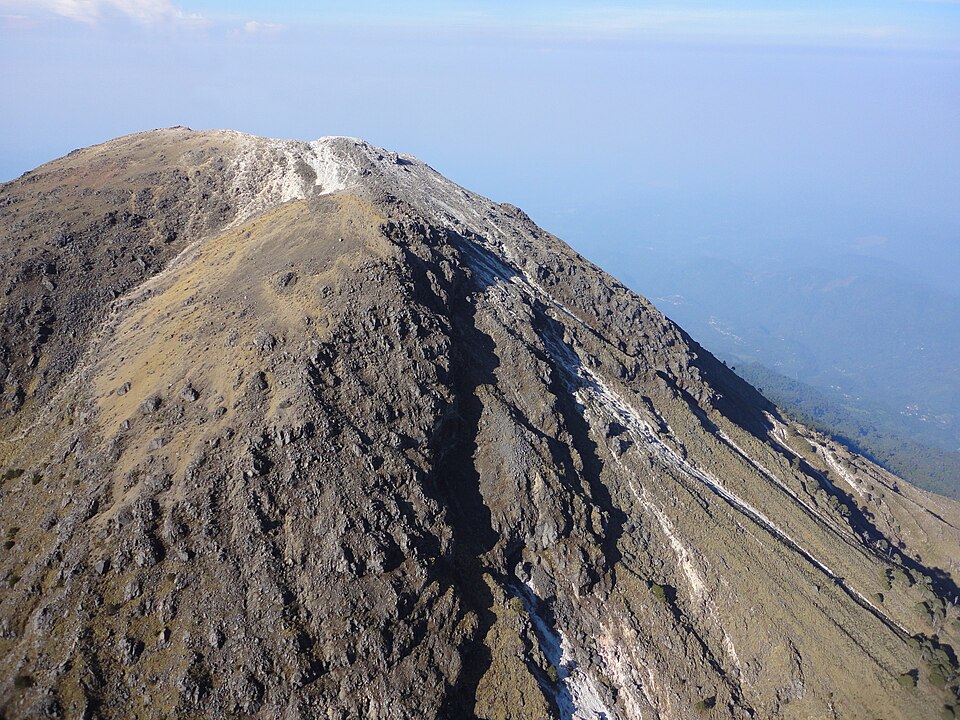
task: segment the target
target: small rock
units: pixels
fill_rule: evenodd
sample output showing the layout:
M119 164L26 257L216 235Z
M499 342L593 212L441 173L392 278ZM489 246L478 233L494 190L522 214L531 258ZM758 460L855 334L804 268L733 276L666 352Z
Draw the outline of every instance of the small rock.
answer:
M291 271L288 271L281 274L277 279L276 283L279 288L284 288L296 284L297 278L295 273Z
M157 550L151 542L143 542L134 550L134 560L138 566L145 568L155 565L159 562L160 558Z
M118 643L118 654L121 662L128 665L133 663L140 655L143 649L143 643L128 636L121 639Z
M180 394L181 399L188 402L192 402L196 401L199 397L199 393L192 385L188 383L183 389Z
M271 334L265 331L261 331L254 336L254 345L260 350L266 352L273 350L276 345L276 338Z
M138 578L130 581L126 587L124 594L124 601L128 602L139 597L142 593L142 586Z
M152 395L145 400L141 406L141 410L145 415L156 411L162 406L162 401L160 397L156 395Z
M117 396L123 396L130 390L131 386L131 382L124 382L116 391Z

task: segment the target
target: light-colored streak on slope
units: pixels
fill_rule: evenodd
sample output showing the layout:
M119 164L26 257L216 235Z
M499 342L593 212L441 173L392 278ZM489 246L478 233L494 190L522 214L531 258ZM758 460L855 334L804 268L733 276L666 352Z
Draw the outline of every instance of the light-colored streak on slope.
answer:
M562 720L613 720L616 716L607 708L593 680L575 660L569 643L561 629L553 627L540 611L540 602L534 590L529 584L513 588L523 603L534 625L541 650L549 662L556 668L558 681L554 687L548 680L541 679L542 686L555 699Z
M764 514L729 490L713 475L696 467L661 440L654 430L641 416L606 385L602 379L571 358L572 351L555 339L550 345L557 354L557 359L565 368L617 422L627 428L636 441L648 450L663 463L681 473L702 483L736 510L746 516L782 543L802 556L810 564L825 575L858 604L903 637L910 636L909 631L886 614Z

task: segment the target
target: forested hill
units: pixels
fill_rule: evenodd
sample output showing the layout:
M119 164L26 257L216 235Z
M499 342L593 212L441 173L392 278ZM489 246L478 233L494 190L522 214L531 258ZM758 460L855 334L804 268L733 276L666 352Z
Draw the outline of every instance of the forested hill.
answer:
M922 488L953 498L960 498L960 451L948 449L907 436L904 431L905 423L901 414L881 405L811 386L780 374L759 363L736 365L736 371L797 421L815 427L841 441L852 449Z

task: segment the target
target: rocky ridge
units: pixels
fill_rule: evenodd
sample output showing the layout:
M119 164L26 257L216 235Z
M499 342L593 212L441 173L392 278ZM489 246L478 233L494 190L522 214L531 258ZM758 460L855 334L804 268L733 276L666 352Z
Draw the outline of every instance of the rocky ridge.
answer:
M0 594L0 703L5 717L74 717L897 718L954 717L957 698L959 510L956 503L921 492L818 434L781 418L776 409L649 304L542 230L517 208L489 201L450 182L420 161L344 137L305 143L178 128L134 135L73 153L0 187L2 439Z

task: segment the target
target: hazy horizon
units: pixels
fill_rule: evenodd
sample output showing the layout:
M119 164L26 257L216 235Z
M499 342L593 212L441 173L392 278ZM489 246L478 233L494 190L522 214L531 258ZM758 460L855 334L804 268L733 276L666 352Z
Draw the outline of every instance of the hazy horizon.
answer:
M361 3L346 13L332 4L144 0L0 0L0 53L4 77L0 180L7 180L71 150L131 132L171 125L234 129L267 136L308 139L328 134L348 134L419 156L462 185L518 206L593 259L639 244L671 249L677 254L770 255L775 263L797 253L856 252L895 262L949 292L960 263L960 12L958 4L922 2L780 4L776 10L748 3L595 6L583 3L413 3L401 13L386 3Z

